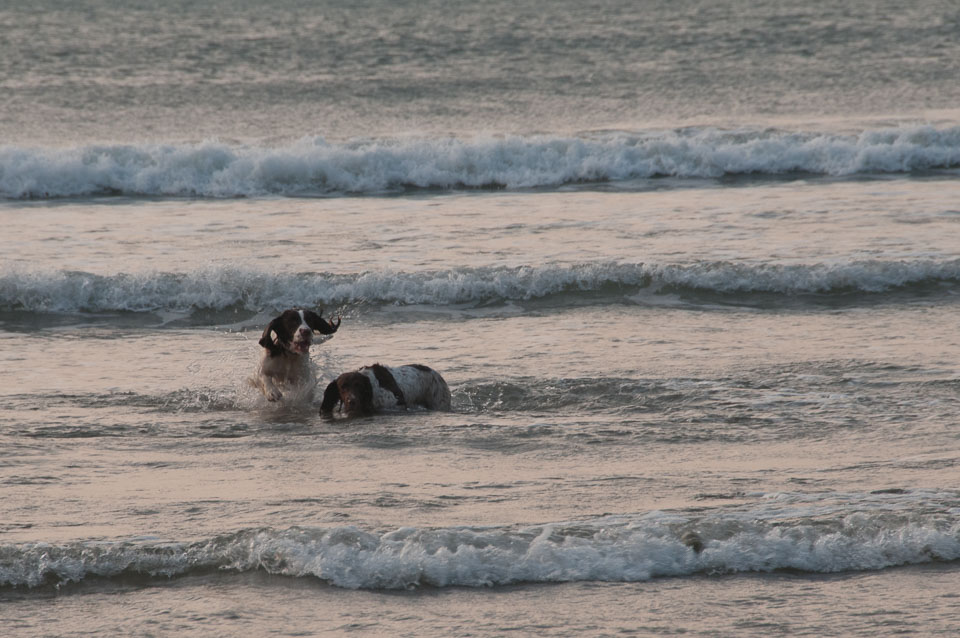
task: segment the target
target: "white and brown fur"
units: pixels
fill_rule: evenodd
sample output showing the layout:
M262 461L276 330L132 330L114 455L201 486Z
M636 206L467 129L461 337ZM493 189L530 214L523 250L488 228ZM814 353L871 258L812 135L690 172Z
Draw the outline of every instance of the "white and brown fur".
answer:
M342 412L348 416L363 416L382 411L420 407L436 410L449 410L451 406L451 395L448 385L439 373L424 365L414 364L395 367L384 366L379 363L342 374L329 384L325 390L320 414L331 415L340 403Z
M322 318L322 311L318 312L300 309L288 309L270 322L265 329L258 344L264 348L258 372L255 378L251 380L269 401L278 401L283 395L281 388L301 388L309 382L312 388L314 380L309 363L309 349L312 344L313 333L317 332L326 335L333 334L339 328L341 321L338 316L336 323L330 322Z

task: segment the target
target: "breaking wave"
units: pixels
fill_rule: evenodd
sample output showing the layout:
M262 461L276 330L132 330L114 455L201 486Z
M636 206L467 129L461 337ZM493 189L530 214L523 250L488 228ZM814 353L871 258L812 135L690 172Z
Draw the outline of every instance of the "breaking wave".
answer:
M189 144L97 145L67 148L0 147L0 199L53 198L110 195L140 196L243 197L274 195L374 194L407 189L518 188L556 187L564 184L632 180L658 177L711 178L745 174L776 175L797 173L830 176L921 171L960 168L960 127L938 129L928 125L863 131L858 135L788 132L776 130L730 131L707 128L641 132L605 132L569 137L550 135L473 138L357 140L345 143L329 143L321 138L307 138L279 147L233 145L217 141Z
M876 295L893 291L922 293L932 287L960 283L960 259L899 261L868 260L825 264L795 265L704 262L681 264L613 263L608 262L534 267L498 267L421 272L382 271L350 274L312 273L273 273L240 267L218 266L182 273L150 272L104 275L83 272L16 268L0 273L0 311L57 313L172 312L215 311L241 308L255 313L294 306L337 306L357 303L448 306L462 304L489 305L536 300L558 295L595 296L601 303L629 298L639 292L721 295L730 304L757 294L788 298L807 295Z
M957 505L957 494L887 490L875 493L811 495L789 494L752 495L760 501L738 508L612 516L577 522L562 522L519 528L403 528L385 532L368 531L354 526L327 528L254 529L194 542L163 542L152 540L121 542L28 543L0 545L0 586L27 587L59 586L88 579L130 576L169 578L193 573L262 571L292 577L312 577L342 588L395 589L416 587L480 586L581 581L636 582L660 577L793 570L809 573L876 570L895 566L960 559L960 524L952 513Z
M732 304L741 295L768 294L787 297L807 295L858 294L874 295L895 290L922 290L933 285L960 283L960 259L941 261L855 261L833 264L792 265L703 262L683 265L603 262L574 265L484 268L421 272L380 271L352 274L306 273L279 274L237 267L212 267L184 273L147 272L132 274L102 275L72 271L13 269L0 274L0 311L55 313L169 312L211 311L240 308L255 312L295 306L333 306L356 303L449 305L466 304L484 305L528 301L564 294L601 296L601 301L632 296L639 291L707 293L729 297Z

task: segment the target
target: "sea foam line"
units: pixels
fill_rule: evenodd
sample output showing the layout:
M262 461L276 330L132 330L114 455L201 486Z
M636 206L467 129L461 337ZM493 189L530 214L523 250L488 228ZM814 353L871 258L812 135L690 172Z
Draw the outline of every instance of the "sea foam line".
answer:
M788 569L812 573L877 570L895 566L960 559L960 522L939 507L915 509L902 502L886 504L880 495L872 503L779 507L775 516L766 517L762 507L736 512L717 511L696 517L676 513L612 516L585 522L557 523L520 528L402 528L380 534L352 526L329 528L256 529L191 543L161 542L78 542L63 544L31 543L0 545L0 586L34 587L79 582L90 577L112 577L132 574L166 578L202 571L248 572L257 570L286 576L317 578L342 588L399 589L420 586L495 586L508 584L587 581L632 582L697 574L764 572Z
M452 138L356 140L334 144L315 136L277 147L241 145L212 141L190 144L101 144L62 148L0 146L0 199L49 198L99 195L233 197L343 193L377 193L407 188L553 187L569 183L628 180L665 176L681 178L715 178L727 175L803 173L838 176L866 173L896 173L960 167L960 127L917 126L863 131L858 135L757 130L730 131L713 129L601 133L572 136L547 135Z
M895 261L869 260L824 264L789 264L710 262L683 264L659 264L599 262L569 265L477 268L422 272L377 271L348 274L316 273L273 273L245 267L212 266L183 273L149 271L111 275L17 267L0 272L0 310L58 313L220 310L239 306L255 312L293 306L332 306L352 303L449 305L524 301L562 294L605 292L629 294L645 287L655 291L688 290L732 295L756 293L787 295L846 293L879 293L902 288L960 281L960 259Z

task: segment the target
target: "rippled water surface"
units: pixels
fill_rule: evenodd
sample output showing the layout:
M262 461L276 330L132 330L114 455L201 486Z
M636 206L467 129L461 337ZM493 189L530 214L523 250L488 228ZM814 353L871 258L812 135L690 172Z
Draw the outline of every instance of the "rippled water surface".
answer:
M960 626L960 473L957 309L960 302L960 119L956 114L956 7L850 3L789 8L766 2L470 5L230 3L230 11L173 4L156 7L93 1L63 9L44 5L0 10L0 100L0 433L0 618L9 635L539 635L955 635ZM292 305L342 315L342 329L310 350L317 385L360 365L424 363L443 373L453 392L451 412L403 411L356 419L322 417L310 387L271 404L252 388L264 325Z

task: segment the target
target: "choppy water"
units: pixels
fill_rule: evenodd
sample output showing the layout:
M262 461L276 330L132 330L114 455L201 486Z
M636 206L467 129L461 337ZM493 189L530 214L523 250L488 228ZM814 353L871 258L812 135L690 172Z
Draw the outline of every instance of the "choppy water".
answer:
M304 3L153 6L104 2L0 9L0 465L0 616L7 635L504 635L954 635L960 627L960 375L956 313L960 297L960 118L957 113L960 12L952 4L814 3L795 8L756 0L716 3ZM249 386L263 327L278 311L296 304L343 315L342 330L311 350L318 383L363 364L425 363L442 372L453 390L454 410L326 421L306 395L271 405Z

